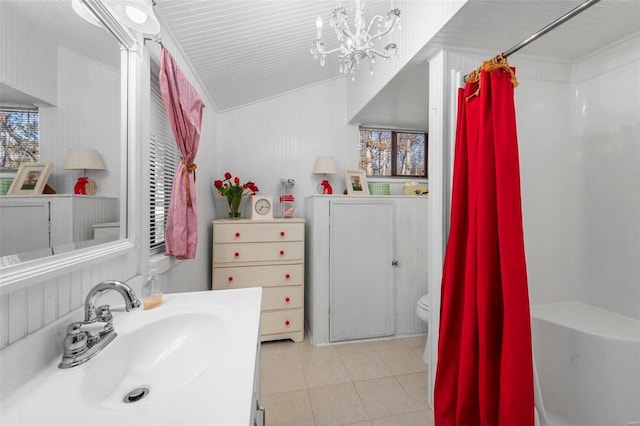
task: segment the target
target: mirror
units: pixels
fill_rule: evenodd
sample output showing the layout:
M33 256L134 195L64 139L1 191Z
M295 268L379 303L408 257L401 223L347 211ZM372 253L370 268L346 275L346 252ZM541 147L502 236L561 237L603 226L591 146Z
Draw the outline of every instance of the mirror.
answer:
M37 108L39 148L37 162L52 164L47 183L55 191L55 195L0 195L0 267L124 238L126 234L120 220L126 218L126 200L122 197L126 166L122 111L126 111L126 78L121 71L121 45L114 35L102 26L92 25L73 11L72 0L3 0L0 4L0 48L4 55L0 67L0 107L7 109ZM98 151L106 166L102 171L64 170L69 148L92 148ZM77 177L88 176L97 183L96 195L73 195ZM12 179L16 172L0 167L0 179ZM6 144L5 137L10 131L4 125L1 143Z

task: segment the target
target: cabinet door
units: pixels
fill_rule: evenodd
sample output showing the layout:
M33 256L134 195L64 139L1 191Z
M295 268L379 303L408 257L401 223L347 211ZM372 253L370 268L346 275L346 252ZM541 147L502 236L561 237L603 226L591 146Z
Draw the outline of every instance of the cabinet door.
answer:
M330 342L395 335L395 307L393 275L394 236L393 232L394 214L393 203L389 201L377 201L356 200L352 201L332 201L330 211Z

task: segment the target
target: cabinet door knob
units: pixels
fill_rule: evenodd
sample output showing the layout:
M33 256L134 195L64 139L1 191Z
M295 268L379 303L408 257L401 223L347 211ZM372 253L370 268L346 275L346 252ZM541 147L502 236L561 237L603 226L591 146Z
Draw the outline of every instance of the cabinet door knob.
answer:
M240 237L240 233L238 232L236 232L235 235L236 238Z
M234 255L235 257L239 257L240 253L239 255L239 252L235 252Z
M285 323L286 326L289 326L290 325L290 321L288 320L286 320Z
M285 276L285 279L289 279L290 278L290 274L287 273Z
M284 250L280 250L279 254L280 252L280 255L284 255L285 254Z
M290 302L290 298L289 297L285 297L285 302L288 303Z
M285 236L285 232L283 231L281 231L280 234L281 237L284 237Z
M233 277L231 276L229 276L228 279L229 282L233 281Z

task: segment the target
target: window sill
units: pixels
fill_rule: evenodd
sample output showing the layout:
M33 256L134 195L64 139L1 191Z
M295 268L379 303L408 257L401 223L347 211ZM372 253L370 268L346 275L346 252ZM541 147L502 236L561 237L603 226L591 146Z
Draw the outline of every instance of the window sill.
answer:
M161 274L178 265L183 260L179 260L172 256L168 256L163 253L156 253L158 254L151 255L149 259L149 267L155 270L156 272Z

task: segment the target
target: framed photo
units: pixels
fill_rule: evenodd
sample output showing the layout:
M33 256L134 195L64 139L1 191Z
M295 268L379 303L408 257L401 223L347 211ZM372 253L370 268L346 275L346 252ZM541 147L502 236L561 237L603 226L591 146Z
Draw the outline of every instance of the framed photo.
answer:
M354 169L345 169L345 182L347 190L347 195L369 195L369 190L366 178L366 174L364 170Z
M21 164L11 185L7 193L9 195L37 195L42 194L47 182L52 167L52 163L24 163L26 164Z

